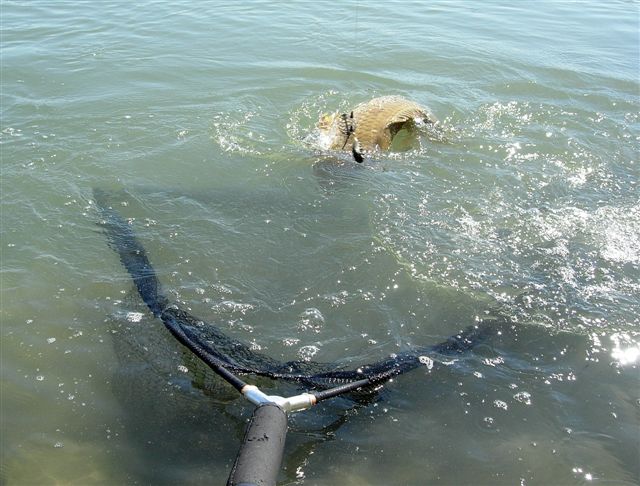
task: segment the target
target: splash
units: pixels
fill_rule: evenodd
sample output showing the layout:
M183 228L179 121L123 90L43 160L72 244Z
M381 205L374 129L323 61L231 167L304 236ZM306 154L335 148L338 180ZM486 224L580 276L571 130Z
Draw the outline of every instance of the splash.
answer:
M265 136L255 131L252 127L251 123L260 113L251 111L222 113L218 113L213 117L212 128L212 137L216 144L225 152L237 153L243 155L262 155L266 152L265 143ZM262 144L263 148L259 148Z
M406 174L396 171L380 192L374 185L375 208L370 221L376 229L376 241L398 261L417 282L422 282L425 288L441 287L459 290L489 305L491 309L518 323L540 325L558 330L584 333L592 329L605 329L609 332L628 330L637 333L640 287L637 277L640 260L640 206L625 188L633 183L634 164L628 160L623 147L606 159L597 155L596 147L587 140L579 140L566 127L586 122L580 114L557 107L513 101L483 105L467 119L458 121L457 130L459 137L450 145L438 147L438 158L410 154L417 160ZM624 137L626 125L598 119L598 125L608 123Z

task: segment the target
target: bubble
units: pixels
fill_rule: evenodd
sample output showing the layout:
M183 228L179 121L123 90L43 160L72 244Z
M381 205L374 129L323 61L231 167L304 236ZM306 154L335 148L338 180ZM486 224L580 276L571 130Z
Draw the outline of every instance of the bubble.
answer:
M517 393L512 397L519 402L523 403L526 405L531 405L532 401L531 400L531 394L525 391Z
M418 358L420 363L426 366L428 370L431 370L432 369L434 365L434 361L430 358L427 356L421 356Z
M126 316L127 321L131 322L136 323L141 321L144 315L143 313L139 312L128 312Z
M263 348L257 341L253 340L250 343L250 349L253 351L261 351Z
M284 345L289 347L294 345L300 342L300 339L296 338L285 338L281 341Z
M325 322L324 316L322 314L317 308L307 308L300 314L298 322L298 329L304 331L310 330L314 332L319 333L324 326Z
M485 365L495 367L499 364L505 363L504 362L504 358L500 357L495 357L497 358L486 358L482 361Z
M235 313L239 313L244 315L250 310L254 309L254 305L234 301L230 300L226 300L212 307L214 311L222 313L228 313L230 314Z
M304 361L309 361L318 353L319 349L319 347L314 345L308 345L300 348L297 353L300 359Z
M509 409L508 408L508 404L505 402L501 400L496 400L493 402L495 407L505 410Z

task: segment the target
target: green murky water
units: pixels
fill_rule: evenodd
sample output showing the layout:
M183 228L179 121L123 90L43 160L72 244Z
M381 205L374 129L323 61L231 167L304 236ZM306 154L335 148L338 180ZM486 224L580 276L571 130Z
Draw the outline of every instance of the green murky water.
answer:
M133 223L169 295L187 309L275 358L368 363L412 345L437 342L486 315L496 315L509 331L443 371L418 370L391 382L377 402L358 406L339 400L293 417L281 479L283 484L532 484L637 484L639 480L640 347L639 58L638 2L333 2L57 2L5 0L1 5L1 220L2 424L0 481L4 484L224 484L251 409L231 388L209 375L166 334L160 322L149 314L98 226L92 188L111 190L117 209ZM372 156L361 167L342 155L323 152L305 142L319 116L385 94L400 94L428 106L442 122L446 142L422 136L412 151ZM260 380L271 393L291 392L291 387Z

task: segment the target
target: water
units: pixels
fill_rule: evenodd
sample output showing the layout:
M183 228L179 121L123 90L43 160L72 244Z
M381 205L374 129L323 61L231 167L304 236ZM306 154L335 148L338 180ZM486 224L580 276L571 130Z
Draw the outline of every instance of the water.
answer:
M375 403L356 406L342 399L293 417L281 482L285 484L637 484L640 480L638 425L640 410L640 323L639 82L639 3L631 1L531 2L231 2L2 2L2 242L2 438L0 478L3 484L78 483L224 483L251 409L230 388L208 374L164 333L160 323L148 313L97 225L92 188L111 190L117 209L132 220L170 296L186 308L276 358L367 363L414 344L435 343L487 314L506 324L504 335L436 374L426 367L393 381ZM304 142L321 115L385 94L400 94L428 106L442 122L446 142L423 136L414 150L377 156L358 167L345 156L323 153ZM273 393L291 393L291 387L260 380Z

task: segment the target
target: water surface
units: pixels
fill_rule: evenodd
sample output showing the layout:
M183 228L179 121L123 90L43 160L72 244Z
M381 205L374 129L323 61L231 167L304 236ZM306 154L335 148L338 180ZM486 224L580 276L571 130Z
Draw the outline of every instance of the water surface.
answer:
M283 484L637 484L640 480L638 432L640 407L640 264L638 3L633 1L435 2L160 2L6 1L2 3L1 183L2 413L1 482L8 484L179 484L224 483L251 409L232 389L209 374L170 337L144 306L97 223L93 187L110 191L116 208L133 223L168 294L185 308L275 358L365 364L413 345L433 344L488 315L503 325L504 334L435 374L426 367L393 381L373 404L338 400L293 417L281 479ZM306 141L320 115L385 94L402 95L428 106L440 120L445 142L422 135L412 151L375 155L359 166L344 155L322 152ZM258 380L270 393L293 393L292 386Z

